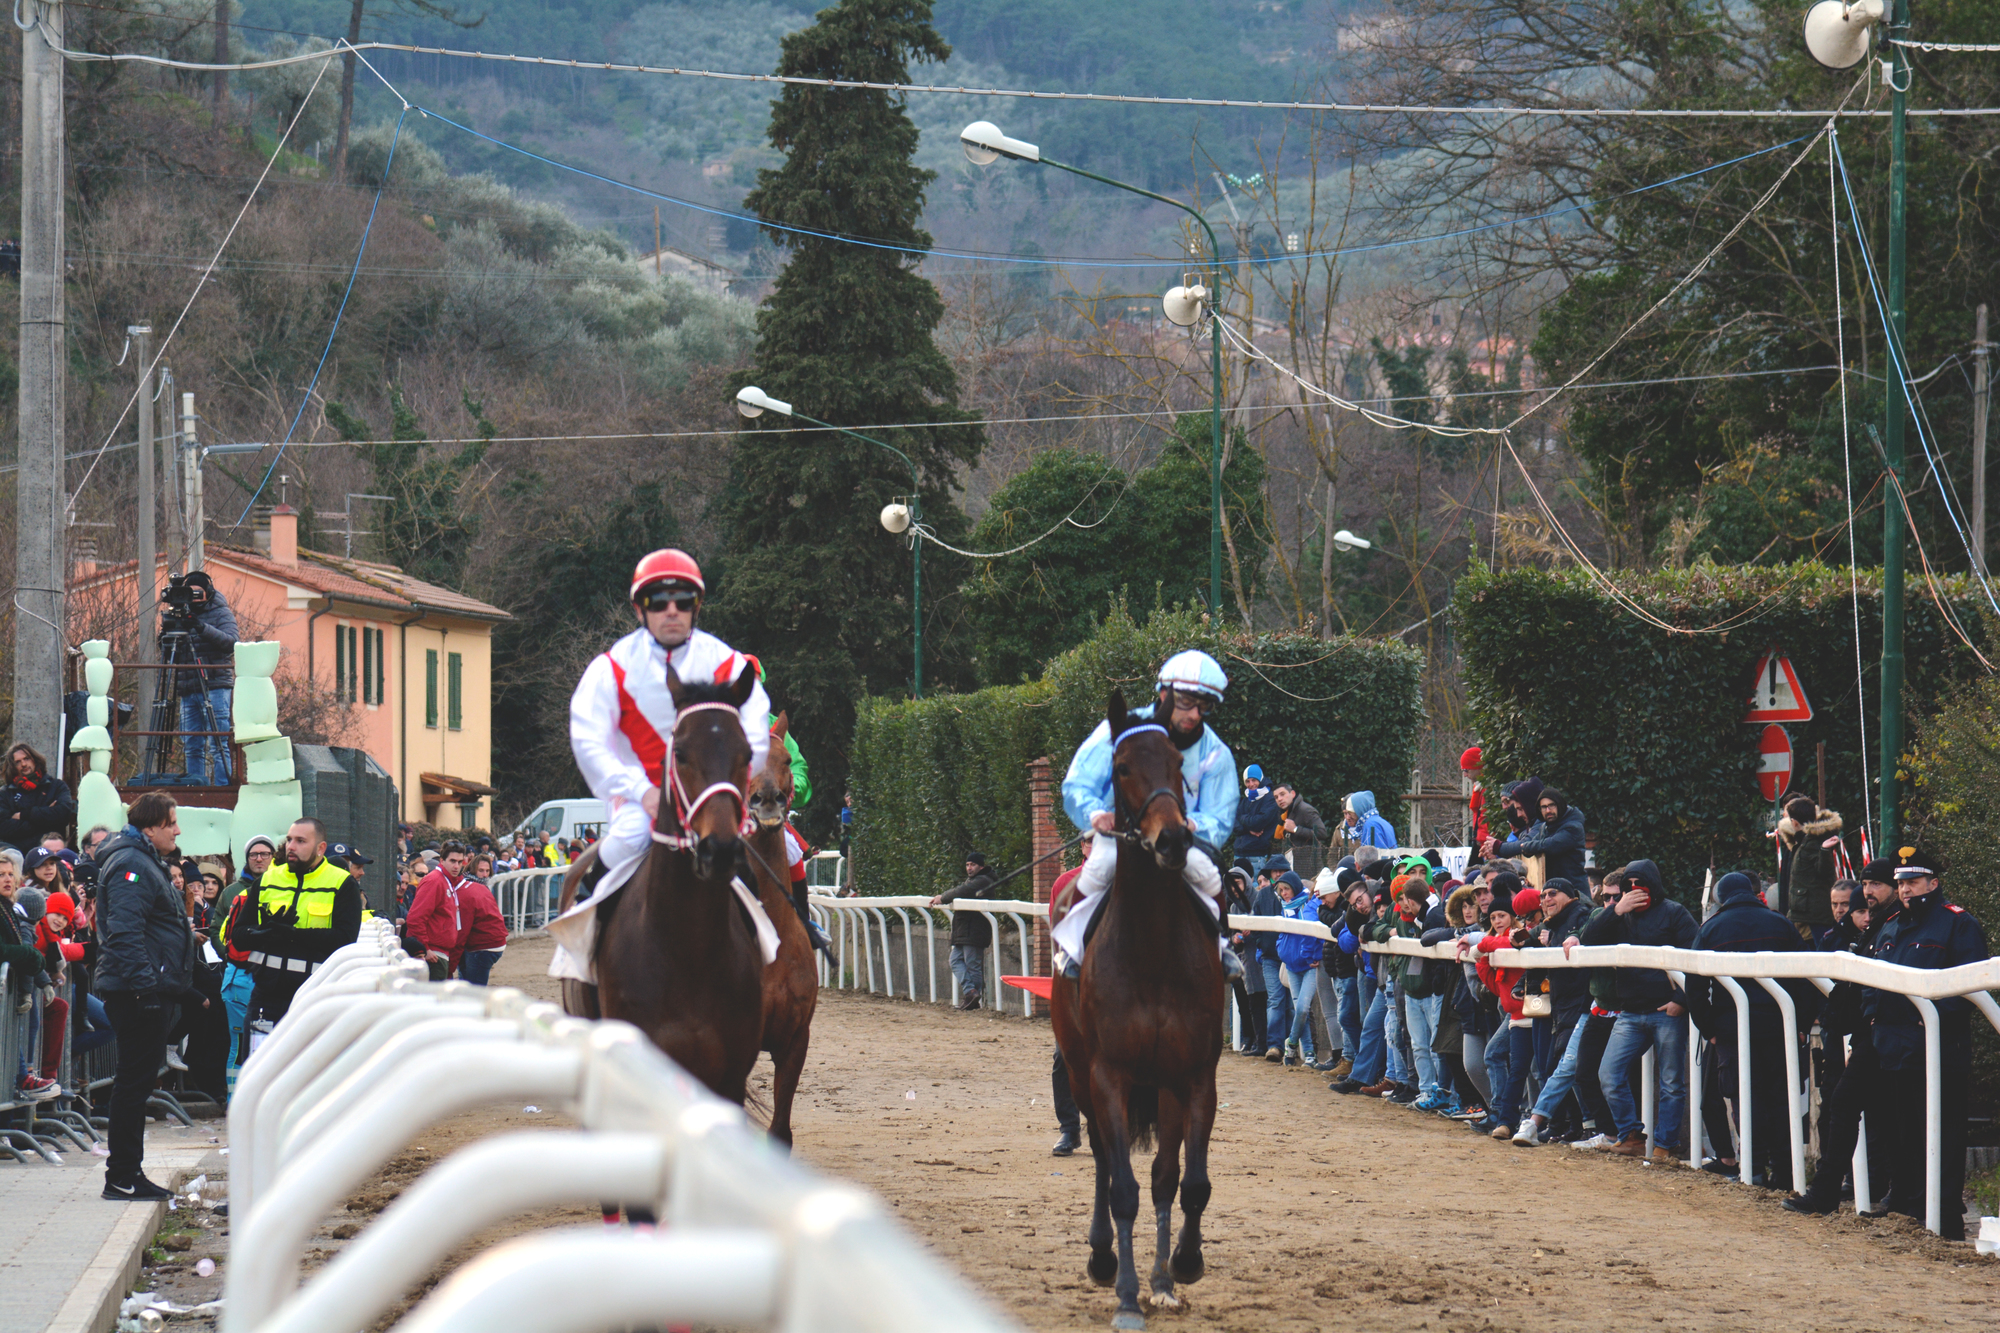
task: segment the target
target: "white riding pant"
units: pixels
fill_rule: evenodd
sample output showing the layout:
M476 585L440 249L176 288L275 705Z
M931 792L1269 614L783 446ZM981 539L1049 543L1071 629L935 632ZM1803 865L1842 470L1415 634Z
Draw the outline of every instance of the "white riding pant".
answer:
M1118 840L1113 836L1099 835L1092 839L1092 849L1075 884L1076 898L1064 920L1052 931L1052 940L1069 958L1080 961L1083 956L1085 932L1100 900L1109 891L1115 874ZM1222 886L1219 872L1207 853L1198 845L1190 848L1184 868L1185 881L1194 889L1219 921Z
M550 976L594 981L589 965L595 928L595 907L629 880L650 846L653 822L640 801L625 800L617 802L597 844L598 854L605 870L590 899L577 904L548 925L549 932L558 942L549 967Z

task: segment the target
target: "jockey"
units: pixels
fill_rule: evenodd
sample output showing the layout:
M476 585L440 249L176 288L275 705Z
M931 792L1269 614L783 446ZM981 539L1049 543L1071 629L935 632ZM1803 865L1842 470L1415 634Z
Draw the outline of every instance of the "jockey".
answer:
M1233 829L1239 795L1233 754L1204 720L1222 703L1229 679L1221 668L1207 653L1188 649L1169 658L1159 672L1156 703L1131 710L1131 719L1160 722L1182 755L1183 785L1188 819L1197 837L1184 866L1185 878L1219 918L1222 887L1214 849L1223 845ZM1106 721L1100 723L1075 754L1062 784L1065 812L1075 825L1102 835L1115 832L1112 768L1114 741ZM1096 836L1076 886L1077 898L1052 937L1068 959L1063 974L1074 978L1084 950L1084 936L1097 905L1111 885L1117 858L1117 838ZM1242 977L1242 962L1218 937L1218 947L1229 977Z
M589 664L571 700L570 727L573 756L593 795L607 804L611 814L597 846L602 876L586 895L600 899L628 880L649 847L665 783L664 761L677 714L664 674L670 664L681 681L731 682L751 666L748 658L694 625L706 587L697 563L684 551L663 548L637 562L629 593L639 625ZM740 710L743 732L751 748L750 773L761 770L769 747L769 701L761 684L756 684ZM580 971L560 971L566 950L560 949L551 974L584 976Z

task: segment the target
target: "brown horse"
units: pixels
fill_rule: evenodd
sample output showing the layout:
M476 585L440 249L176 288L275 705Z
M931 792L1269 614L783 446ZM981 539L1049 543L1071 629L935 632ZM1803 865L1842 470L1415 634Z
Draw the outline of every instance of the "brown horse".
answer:
M754 928L730 884L738 869L751 752L738 712L756 681L747 670L732 684L683 684L669 666L666 677L678 712L667 756L667 783L654 824L654 843L630 880L597 908L593 958L596 986L564 980L564 1008L574 1016L622 1019L642 1029L656 1046L717 1095L742 1106L761 1043L763 962ZM565 878L561 906L569 908L595 853L575 864Z
M1150 1285L1153 1305L1178 1310L1175 1282L1193 1283L1204 1274L1199 1220L1212 1195L1206 1160L1216 1108L1216 1069L1223 1041L1224 978L1213 919L1184 881L1182 869L1195 835L1185 816L1181 755L1161 728L1129 717L1121 694L1113 692L1108 709L1119 842L1115 875L1076 980L1056 978L1052 995L1052 1025L1088 1130L1097 1170L1087 1273L1100 1286L1114 1283L1120 1301L1113 1328L1144 1329L1133 1249L1139 1190L1131 1150L1158 1136L1151 1181L1157 1225L1157 1252ZM1185 1223L1177 1244L1169 1249L1172 1202L1178 1184ZM1181 1149L1186 1144L1186 1184L1181 1184ZM1112 1220L1116 1221L1117 1250L1112 1252Z
M781 712L772 724L767 762L750 787L750 808L756 827L748 842L758 895L779 933L780 945L777 961L763 971L763 1049L771 1054L774 1067L770 1136L788 1148L792 1143L791 1110L807 1053L818 994L818 975L810 938L795 909L787 862L785 823L794 794L794 782L785 741L789 716Z

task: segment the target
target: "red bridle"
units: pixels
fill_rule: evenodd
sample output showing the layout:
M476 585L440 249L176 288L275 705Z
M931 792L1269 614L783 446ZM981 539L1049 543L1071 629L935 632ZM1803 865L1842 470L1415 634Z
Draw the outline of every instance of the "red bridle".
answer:
M733 782L721 781L712 784L690 799L675 764L673 735L669 734L664 764L668 792L681 833L676 834L664 833L656 828L650 833L654 841L681 851L692 851L699 840L691 833L691 820L707 802L725 793L736 801L739 812L739 836L749 834L751 822L747 800L743 789ZM720 701L691 704L677 713L675 731L682 719L694 713L707 710L726 711L740 719L740 712L732 705Z

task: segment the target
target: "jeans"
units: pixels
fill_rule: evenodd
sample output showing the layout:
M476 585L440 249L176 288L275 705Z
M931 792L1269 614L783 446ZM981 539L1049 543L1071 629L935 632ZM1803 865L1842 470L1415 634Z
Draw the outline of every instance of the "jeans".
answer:
M1386 1055L1386 1077L1396 1084L1408 1084L1412 1082L1412 1070L1403 1055L1403 1047L1407 1039L1404 1030L1404 1014L1400 989L1392 978L1385 980L1382 991L1385 1004L1384 1011L1383 1033Z
M118 1061L109 1101L107 1180L121 1185L135 1181L143 1174L145 1107L164 1057L167 1034L175 1017L175 1004L154 993L110 992L103 996L105 1008L118 1039Z
M1314 1052L1313 1034L1310 1021L1313 1010L1319 969L1317 965L1309 965L1304 972L1295 972L1288 966L1284 968L1285 976L1293 991L1293 1019L1287 1034L1287 1044L1298 1046L1303 1056L1310 1062Z
M982 1002L985 988L984 979L984 947L953 945L950 951L950 966L955 982L960 1008L968 1008Z
M488 985L491 971L502 955L502 950L467 951L460 961L459 978L480 986Z
M1491 1085L1484 1054L1487 1040L1467 1030L1462 1039L1462 1057L1467 1079L1479 1094L1481 1103L1490 1106L1491 1096Z
M1493 1120L1510 1127L1518 1127L1518 1113L1533 1055L1532 1025L1516 1026L1511 1022L1504 1022L1489 1040L1484 1052L1491 1092L1488 1108Z
M186 769L192 785L227 786L231 780L229 738L225 736L212 737L189 734L185 736ZM225 687L182 696L180 700L180 728L185 733L207 731L230 732L232 728L231 703L232 689Z
M1278 1044L1281 1034L1289 1032L1292 1014L1291 996L1282 981L1283 967L1274 957L1267 957L1259 953L1258 961L1266 983L1266 1033L1267 1049Z
M1381 989L1373 989L1365 976L1362 980L1362 991L1365 998L1365 1014L1349 1078L1371 1087L1383 1079L1386 1066L1386 1046L1384 1034L1388 996Z
M1432 1050L1432 1044L1440 1017L1442 996L1404 997L1409 1034L1421 1089L1425 1095L1440 1096L1446 1091L1437 1058Z
M1344 1052L1350 1058L1355 1057L1361 1048L1361 1032L1364 1010L1361 1002L1360 977L1333 978L1339 996L1338 1022L1345 1039Z
M1653 1050L1658 1090L1657 1118L1653 1134L1655 1146L1677 1150L1687 1114L1687 1027L1685 1019L1661 1012L1641 1013L1626 1012L1617 1017L1599 1069L1600 1083L1616 1124L1615 1137L1621 1140L1644 1129L1640 1108L1632 1094L1628 1074L1649 1047Z
M1544 1081L1540 1095L1532 1112L1546 1121L1552 1119L1556 1110L1575 1085L1585 1025L1579 1021L1571 1027L1565 1049L1555 1068Z

